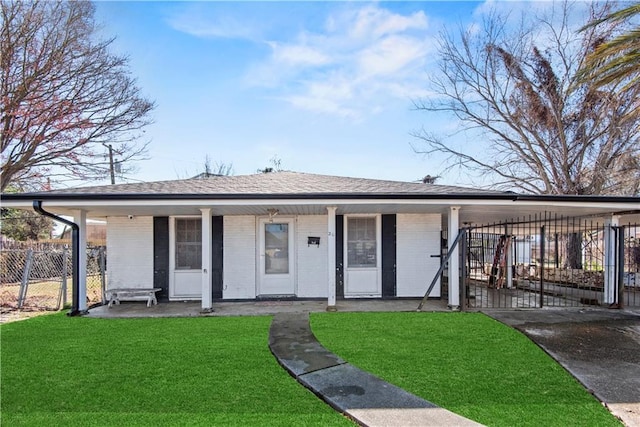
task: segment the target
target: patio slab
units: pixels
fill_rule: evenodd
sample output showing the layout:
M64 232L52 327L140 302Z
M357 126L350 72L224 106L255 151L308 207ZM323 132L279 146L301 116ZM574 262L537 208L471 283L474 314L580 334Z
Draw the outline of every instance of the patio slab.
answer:
M230 316L251 316L274 315L278 313L297 313L324 312L327 308L327 300L267 300L261 301L213 302L213 312L202 313L200 301L180 302L162 302L147 308L145 303L137 302L124 302L109 308L105 305L96 307L89 310L89 317L110 318L162 317ZM377 312L416 311L421 299L411 299L385 300L352 299L348 300L338 300L336 306L338 312ZM446 300L428 300L421 311L449 311Z

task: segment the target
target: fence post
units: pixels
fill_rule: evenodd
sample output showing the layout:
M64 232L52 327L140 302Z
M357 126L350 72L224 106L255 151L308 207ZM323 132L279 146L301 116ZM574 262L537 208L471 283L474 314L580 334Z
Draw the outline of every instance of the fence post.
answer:
M62 280L62 307L65 307L67 304L67 280L68 272L67 268L68 260L68 247L66 244L63 248L63 257Z
M616 239L618 235L617 233L618 223L618 216L612 215L611 218L607 219L604 230L604 284L603 305L609 306L615 304L618 293L616 284L617 280L616 268L617 260L616 253L618 249Z
M467 301L469 290L468 292L469 282L468 278L469 270L467 269L468 247L466 228L459 231L464 234L460 241L460 257L461 275L462 281L460 290L461 294L461 301L460 308L462 312L468 305L468 299Z
M545 255L546 257L545 250L546 241L545 230L545 225L542 225L540 229L540 259L541 263L540 268L540 308L542 308L544 304L544 284L545 262Z
M624 277L625 255L625 226L619 226L617 230L618 234L618 241L617 266L617 308L623 309L624 305Z
M20 289L19 292L18 304L18 308L22 308L26 297L29 279L30 273L33 257L33 250L28 248L27 252Z
M102 245L99 249L99 265L100 269L101 287L101 296L102 304L106 303L105 295L106 293L106 268L105 264L106 259L105 254L105 249Z
M505 276L506 288L510 289L513 288L513 270L514 260L513 253L515 245L512 238L513 230L513 225L510 226L507 224L504 225L505 239L505 269L506 267Z

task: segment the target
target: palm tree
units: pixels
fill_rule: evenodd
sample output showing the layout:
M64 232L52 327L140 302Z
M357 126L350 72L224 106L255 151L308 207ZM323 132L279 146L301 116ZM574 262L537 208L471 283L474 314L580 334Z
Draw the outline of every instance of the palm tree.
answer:
M608 41L600 40L592 52L587 56L579 74L581 82L590 81L598 87L613 83L626 82L624 88L640 84L640 26L636 26L628 31L619 35ZM640 15L640 3L635 4L612 13L601 19L596 20L583 27L581 31L594 26L607 23L612 24L619 24L636 16Z

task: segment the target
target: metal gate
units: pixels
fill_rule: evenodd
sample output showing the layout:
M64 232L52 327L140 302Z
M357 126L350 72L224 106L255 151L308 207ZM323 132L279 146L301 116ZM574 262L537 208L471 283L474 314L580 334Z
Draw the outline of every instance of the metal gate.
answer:
M597 219L570 218L542 214L505 223L494 223L468 229L462 251L462 300L467 308L523 308L597 306L640 306L640 228L637 224L611 225ZM612 294L605 298L605 279L614 284L608 289Z

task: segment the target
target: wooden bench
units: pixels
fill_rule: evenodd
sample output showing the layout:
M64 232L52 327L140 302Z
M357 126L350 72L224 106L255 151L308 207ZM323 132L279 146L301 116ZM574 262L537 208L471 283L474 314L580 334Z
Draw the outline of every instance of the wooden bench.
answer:
M156 293L162 290L161 288L117 288L106 290L108 301L108 307L111 308L114 303L119 305L121 301L138 301L146 299L148 308L153 304L157 305Z

